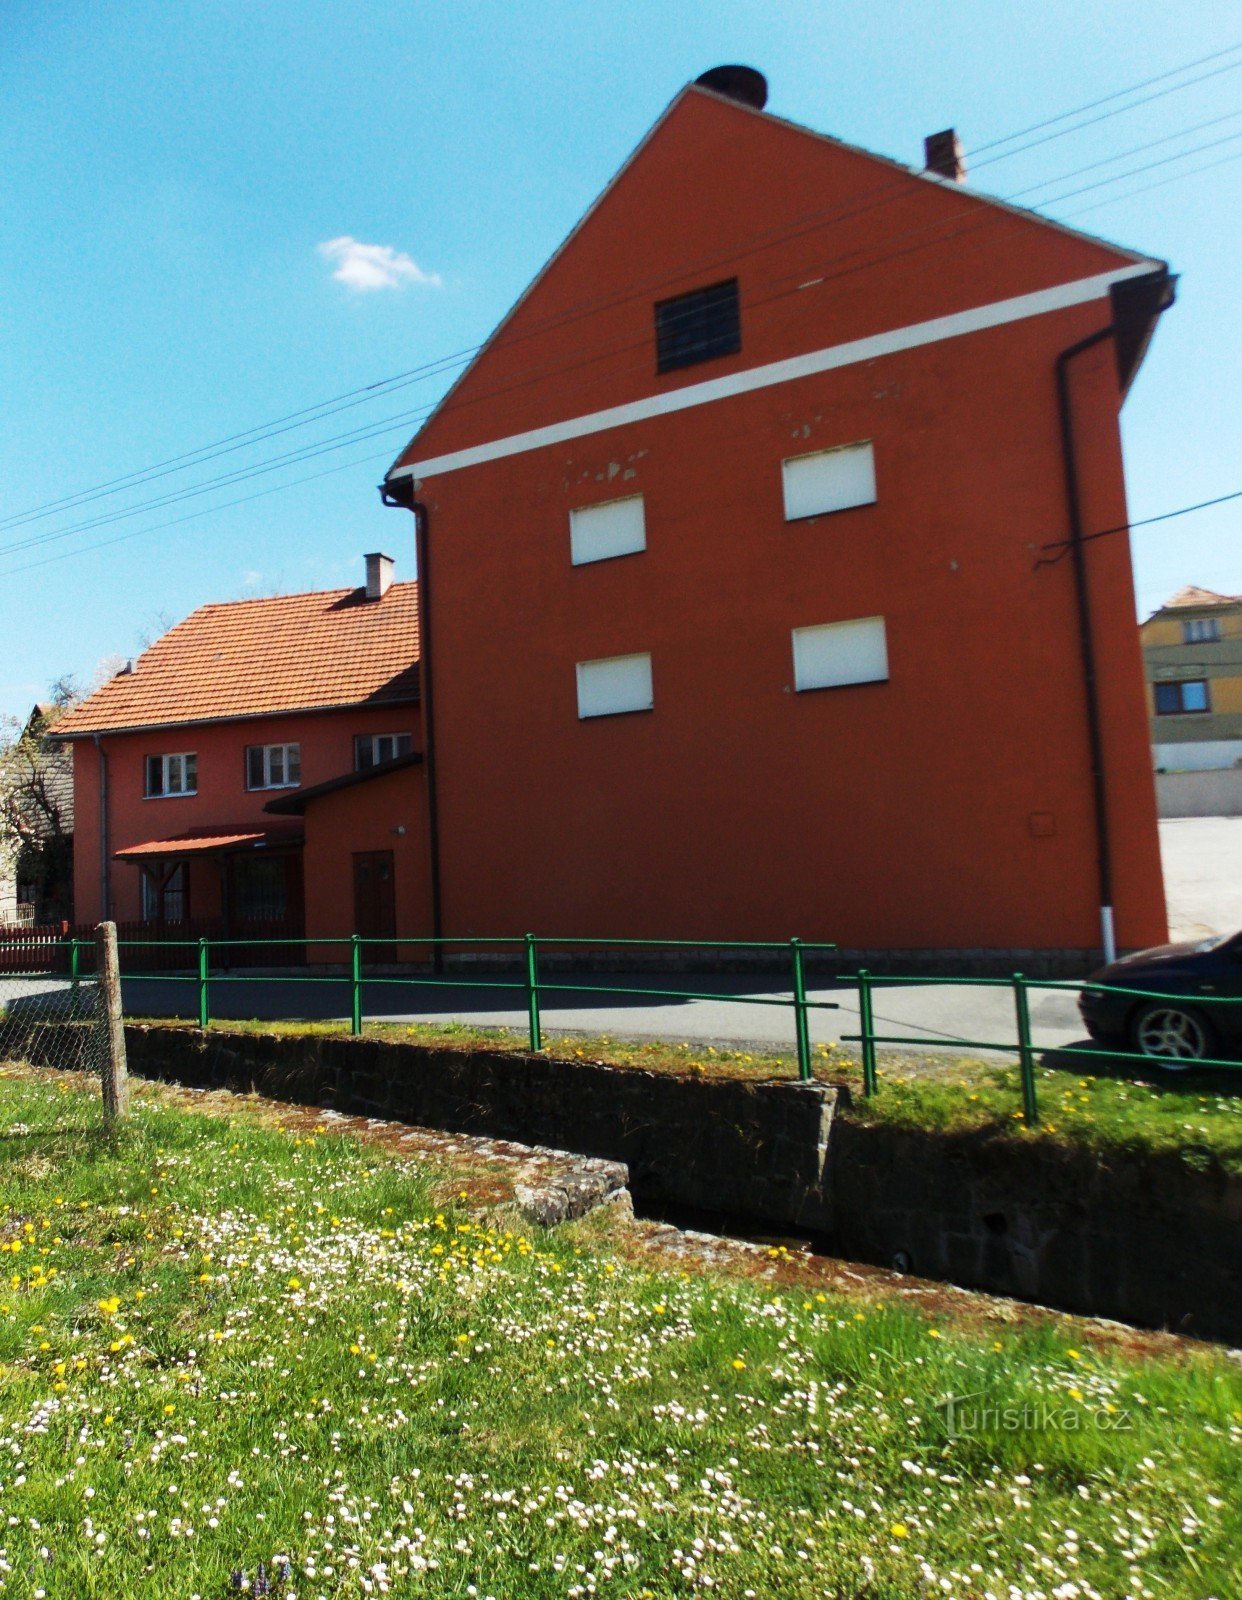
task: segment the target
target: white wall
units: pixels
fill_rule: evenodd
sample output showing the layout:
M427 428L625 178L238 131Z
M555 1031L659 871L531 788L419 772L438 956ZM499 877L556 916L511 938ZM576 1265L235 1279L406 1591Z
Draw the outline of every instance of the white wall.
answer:
M1153 748L1154 762L1157 769L1172 772L1226 769L1242 762L1242 740L1219 739L1161 744L1157 743Z
M1190 817L1227 817L1242 816L1242 766L1219 770L1203 770L1156 774L1158 815L1163 818Z

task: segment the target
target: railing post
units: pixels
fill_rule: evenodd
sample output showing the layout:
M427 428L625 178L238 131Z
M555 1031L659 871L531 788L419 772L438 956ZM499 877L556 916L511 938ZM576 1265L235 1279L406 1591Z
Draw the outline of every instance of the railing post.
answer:
M355 1036L361 1035L363 1030L362 1003L362 945L360 936L356 933L351 936L351 1033Z
M873 1096L877 1089L875 1032L872 999L872 980L868 969L860 969L858 975L859 1005L863 1078L863 1094L867 1097Z
M807 1001L803 944L799 938L795 937L790 940L798 1070L800 1081L809 1081L812 1077L811 1050Z
M1032 1044L1028 989L1026 981L1021 973L1015 973L1012 980L1015 999L1021 1081L1024 1117L1028 1127L1038 1123L1038 1112L1036 1096L1034 1049Z
M537 948L536 935L529 933L525 936L526 979L529 1026L529 1046L532 1052L539 1051L543 1048L540 1013Z
M198 949L198 1004L200 1029L206 1030L210 1023L209 992L209 956L208 939L203 935L199 940Z

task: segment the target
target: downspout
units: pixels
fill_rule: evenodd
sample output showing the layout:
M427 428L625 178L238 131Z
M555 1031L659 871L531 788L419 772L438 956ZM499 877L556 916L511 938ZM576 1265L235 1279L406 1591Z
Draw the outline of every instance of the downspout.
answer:
M92 736L98 757L99 786L100 846L100 921L110 921L109 820L108 764L100 733L96 732Z
M420 627L419 683L424 749L424 768L426 776L432 936L437 942L443 937L440 842L438 820L438 797L436 777L435 709L432 670L431 587L429 555L429 513L425 504L415 498L414 478L407 475L380 485L381 499L386 506L410 510L414 515ZM437 973L443 969L443 948L438 942L433 946L433 968Z
M1089 581L1087 571L1070 383L1070 363L1081 354L1131 328L1141 319L1119 317L1115 314L1109 325L1067 347L1057 356L1055 366L1060 422L1061 442L1070 526L1070 551L1074 576L1081 665L1085 692L1095 828L1101 943L1106 964L1115 961L1117 952L1114 917L1114 890L1106 776L1102 744L1102 728ZM1172 301L1166 299L1146 314L1152 322Z

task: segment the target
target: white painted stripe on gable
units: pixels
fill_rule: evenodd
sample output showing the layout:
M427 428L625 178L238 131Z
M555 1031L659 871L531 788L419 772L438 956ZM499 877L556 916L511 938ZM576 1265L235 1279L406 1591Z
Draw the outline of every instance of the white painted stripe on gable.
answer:
M793 357L580 416L393 469L388 479L410 476L420 479L493 461L613 428L684 410L805 377L1070 307L1102 297L1114 283L1160 270L1158 261L1142 261L1130 266L998 302Z

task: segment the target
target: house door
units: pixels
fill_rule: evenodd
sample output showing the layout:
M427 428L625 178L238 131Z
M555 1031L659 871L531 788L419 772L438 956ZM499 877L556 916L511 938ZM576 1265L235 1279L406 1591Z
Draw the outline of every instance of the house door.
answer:
M396 931L394 856L391 850L353 853L354 913L354 930L364 939L395 940ZM369 964L390 963L397 959L395 943L363 945L363 961Z

